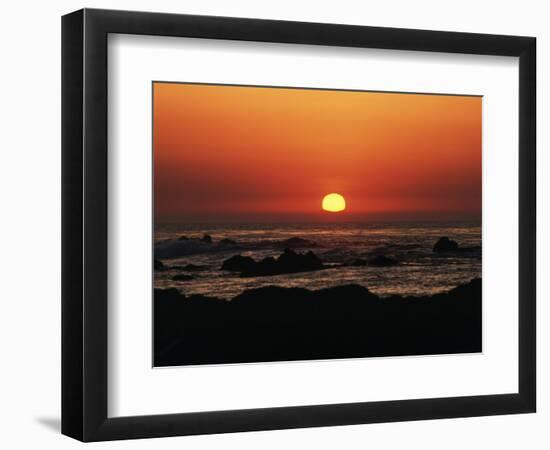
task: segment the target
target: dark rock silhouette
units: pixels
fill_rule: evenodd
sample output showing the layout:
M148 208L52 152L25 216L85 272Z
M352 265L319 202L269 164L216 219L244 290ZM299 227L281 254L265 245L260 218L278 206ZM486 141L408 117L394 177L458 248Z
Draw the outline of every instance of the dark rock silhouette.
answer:
M367 260L359 258L355 259L348 265L353 266L358 266L356 267L362 266L366 266L368 262Z
M181 241L184 240L189 240L189 238L187 236L183 235L181 236L177 239Z
M283 253L277 258L267 257L257 262L252 257L244 257L240 255L236 255L223 262L221 270L239 271L243 277L256 276L265 276L294 273L319 270L324 268L322 261L311 251L303 254L297 253L290 249L285 249Z
M368 261L368 265L378 267L386 267L396 265L399 263L396 259L382 255L378 255Z
M292 249L305 248L316 247L317 245L316 243L310 240L305 239L298 237L293 237L276 243L276 246L280 248L287 248Z
M293 273L298 272L319 270L324 268L322 261L311 251L304 254L297 253L288 248L275 260L277 266L276 271L280 273Z
M250 270L254 267L256 263L253 258L245 256L238 255L234 255L228 259L223 262L221 269L224 270L241 272Z
M208 234L204 234L202 238L199 240L203 241L201 242L212 243L212 237Z
M346 285L314 291L300 288L288 288L272 286L247 290L229 301L197 295L186 296L173 289L154 289L154 361L156 366L343 358L481 352L481 279L474 280L444 293L431 296L413 297L396 296L381 298L360 285Z
M457 242L448 238L448 237L444 236L439 239L434 246L433 249L434 252L448 252L457 251L459 247Z
M174 281L190 281L194 279L195 278L191 275L181 274L177 274L172 277L173 282Z
M198 265L192 264L188 264L184 266L174 265L165 265L161 260L154 259L154 270L157 271L175 270L191 272L197 272L201 271L208 270L209 266Z
M219 241L219 244L224 245L237 245L237 242L231 239L227 238L224 238Z
M473 253L480 252L482 247L478 246L461 247L456 241L452 240L445 236L439 239L436 243L433 248L433 252L438 253L465 253L463 252Z

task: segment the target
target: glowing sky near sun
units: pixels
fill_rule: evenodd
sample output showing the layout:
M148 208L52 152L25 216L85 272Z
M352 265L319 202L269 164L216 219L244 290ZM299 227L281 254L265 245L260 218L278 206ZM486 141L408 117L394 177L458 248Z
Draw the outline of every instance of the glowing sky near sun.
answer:
M417 219L479 219L481 214L481 171L482 97L406 94L160 83L154 83L153 129L155 217L157 221L246 221L323 220L328 213L320 208L321 201L327 193L338 192L346 198L346 209L336 215L351 220Z

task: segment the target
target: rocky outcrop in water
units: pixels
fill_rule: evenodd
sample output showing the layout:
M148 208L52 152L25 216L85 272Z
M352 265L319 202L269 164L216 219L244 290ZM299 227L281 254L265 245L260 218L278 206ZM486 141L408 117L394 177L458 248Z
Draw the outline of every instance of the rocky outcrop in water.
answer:
M221 269L223 270L241 272L252 270L256 263L254 259L250 257L239 255L234 255L228 259L223 262Z
M434 253L435 252L446 252L457 251L459 247L457 242L453 240L452 240L445 236L446 237L441 237L436 243L433 248Z
M369 266L380 267L386 267L393 266L398 264L397 260L391 257L388 257L384 255L378 255L368 261Z
M219 241L219 244L224 245L233 246L237 245L237 242L234 240L228 238L224 238Z
M277 258L271 257L267 257L257 262L251 257L236 255L224 261L221 269L224 270L240 272L241 276L245 277L256 276L267 276L320 270L324 268L322 261L311 251L302 254L295 252L291 249L285 249L283 253Z
M433 248L433 252L438 253L452 253L475 252L480 252L482 247L478 246L461 247L456 241L452 240L445 236L440 238L435 244Z

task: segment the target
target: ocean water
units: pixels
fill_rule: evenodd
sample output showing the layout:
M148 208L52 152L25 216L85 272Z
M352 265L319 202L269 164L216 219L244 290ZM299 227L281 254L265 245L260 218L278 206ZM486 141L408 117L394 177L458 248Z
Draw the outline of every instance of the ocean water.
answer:
M158 288L175 287L186 295L200 294L230 299L247 289L271 285L317 289L352 283L363 285L376 294L386 296L394 294L409 295L423 295L446 291L475 277L481 277L481 252L469 252L457 254L437 254L432 251L433 246L440 236L446 236L458 242L460 246L481 246L481 227L477 223L443 223L291 224L283 224L157 225L155 232L155 257L172 269L154 272L154 286ZM283 251L280 242L293 237L297 237L313 241L315 245L294 250L300 252L311 250L329 267L323 270L284 275L240 278L239 274L220 270L223 261L236 254L252 257L257 260L270 256L278 257ZM389 267L347 266L354 258L368 259L379 254L393 257L399 261L398 265ZM191 273L181 269L188 264L206 266L206 270ZM171 278L177 274L189 274L194 278L187 281L175 281ZM206 233L212 237L212 243L203 242L199 240ZM223 239L230 239L236 243L219 243ZM179 240L183 235L189 239Z

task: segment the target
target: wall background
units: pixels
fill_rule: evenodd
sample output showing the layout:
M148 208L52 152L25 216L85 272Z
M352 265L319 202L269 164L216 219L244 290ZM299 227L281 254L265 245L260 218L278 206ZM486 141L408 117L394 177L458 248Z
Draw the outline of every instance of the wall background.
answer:
M542 150L550 132L545 126L544 105L549 105L550 31L547 18L550 10L544 1L469 1L450 3L434 1L339 2L283 0L268 3L249 0L210 0L182 2L170 1L118 0L88 2L66 1L42 2L11 2L3 6L0 46L2 58L0 108L0 174L2 217L0 224L0 261L1 287L0 340L2 363L0 390L0 420L3 425L0 440L4 448L74 448L81 444L59 434L60 402L60 65L60 16L84 6L88 7L297 20L537 36L538 42L539 258L539 405L538 414L279 431L134 441L95 444L94 448L179 448L206 449L224 447L230 449L280 448L306 446L330 449L337 447L390 449L405 447L409 449L517 448L542 449L549 446L550 391L544 382L549 373L550 357L546 351L550 333L543 324L550 320L550 310L544 302L550 288L549 278L542 279L548 270L550 238L541 232L550 220L542 199L548 198L550 184L542 178L549 170L550 159Z

